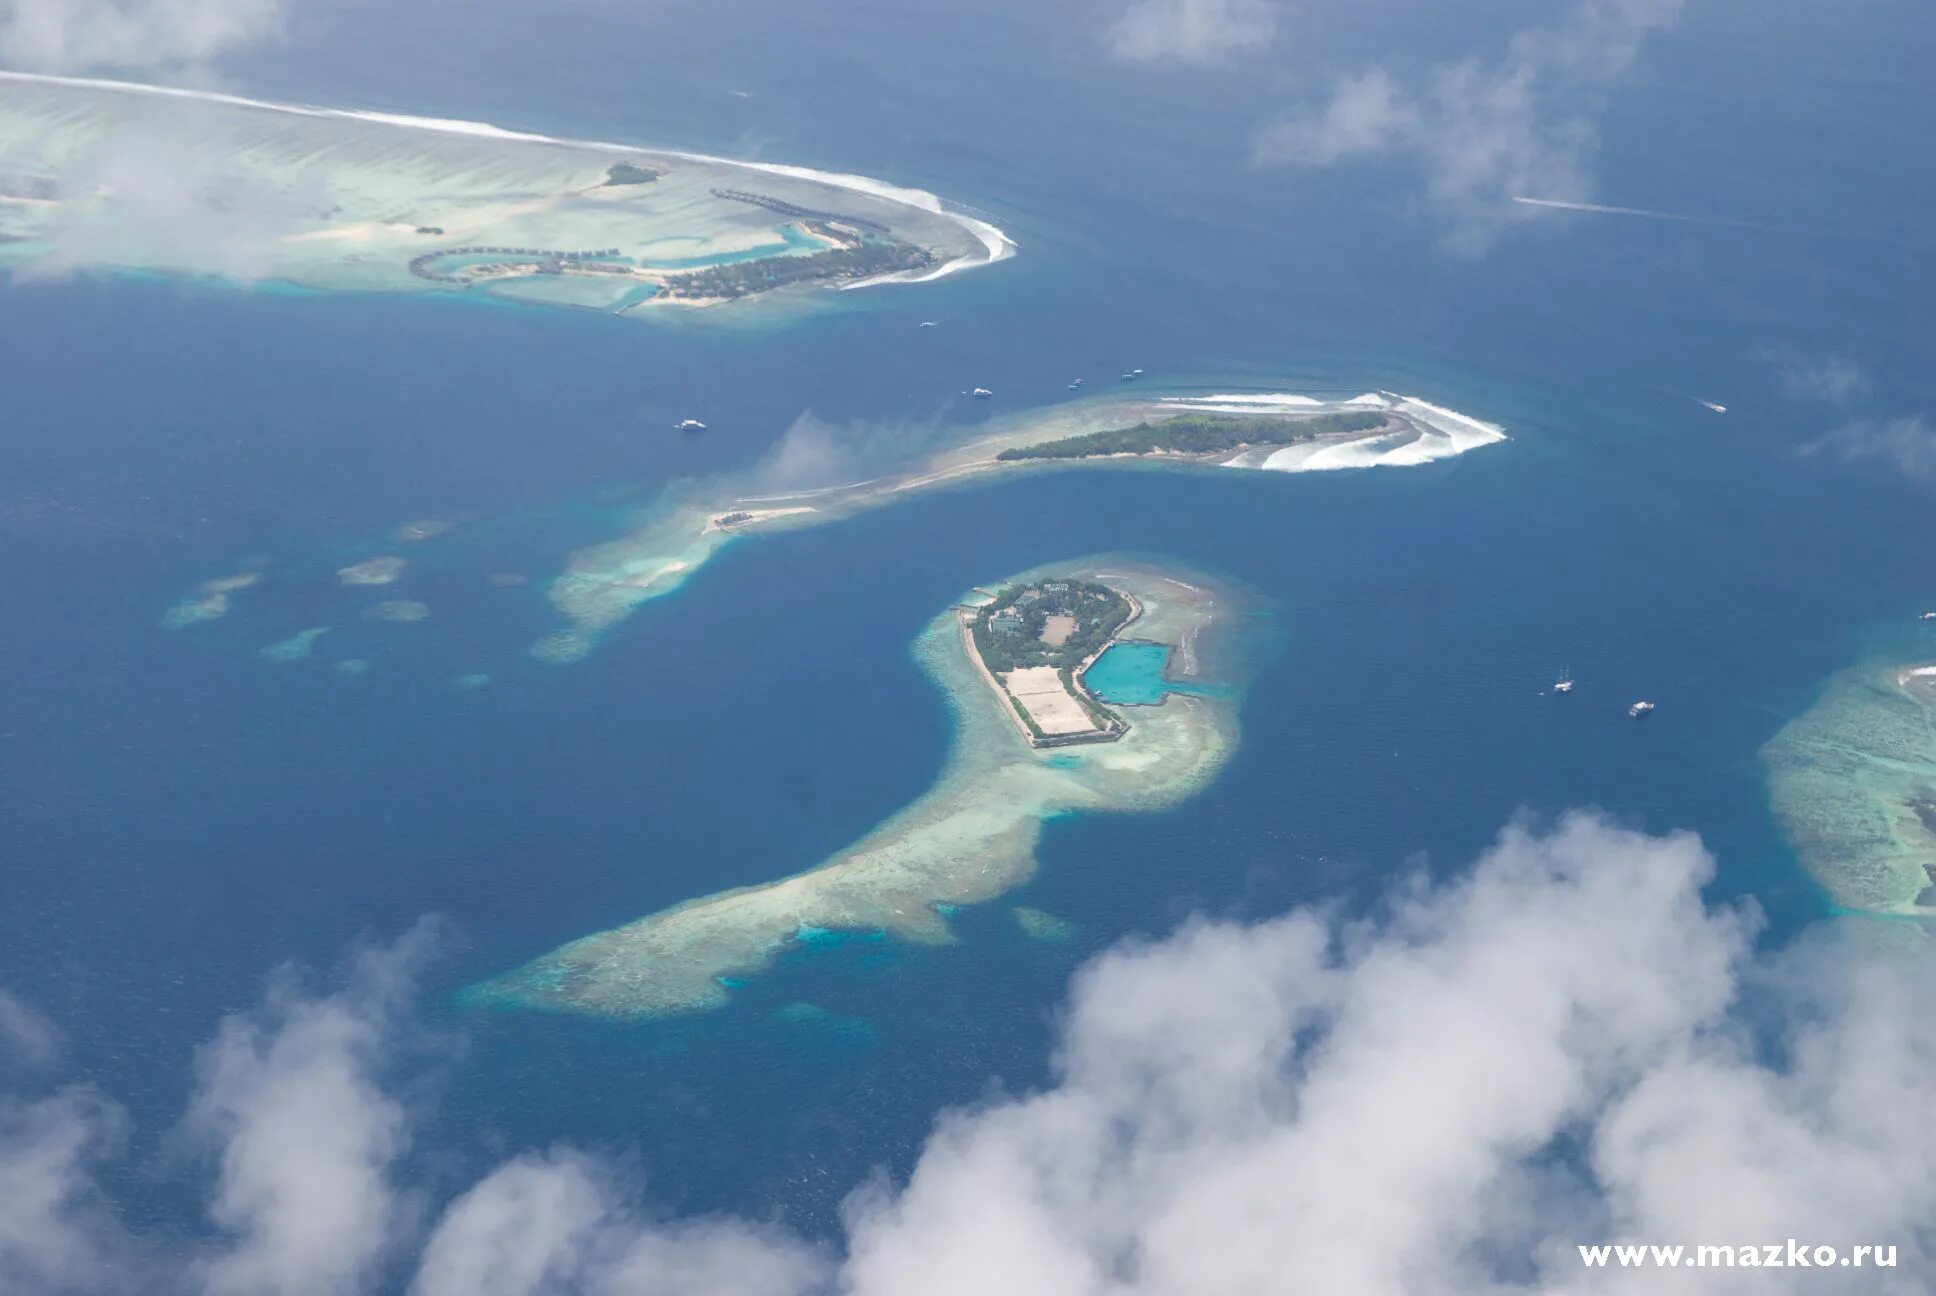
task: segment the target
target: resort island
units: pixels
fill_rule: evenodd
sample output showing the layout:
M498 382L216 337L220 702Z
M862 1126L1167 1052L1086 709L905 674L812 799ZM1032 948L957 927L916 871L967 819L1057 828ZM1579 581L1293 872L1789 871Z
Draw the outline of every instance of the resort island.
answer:
M1114 641L1114 635L1140 611L1131 595L1105 585L1067 577L1008 589L981 607L960 609L964 648L1025 740L1035 749L1117 739L1128 730L1123 717L1105 707L1083 684L1083 673Z
M581 939L464 993L470 1006L647 1019L726 1004L731 984L768 967L778 955L817 932L868 932L934 945L953 940L946 914L952 906L987 902L1030 878L1044 819L1074 812L1136 812L1170 807L1207 784L1236 747L1239 685L1257 648L1236 638L1262 625L1243 592L1174 566L1105 556L1058 564L1016 577L999 592L977 591L936 617L915 642L916 657L947 698L956 720L949 757L934 787L865 837L818 865L777 881L694 899L623 926ZM1015 722L1016 700L975 645L984 614L996 625L997 665L1039 654L1011 625L1032 625L1041 656L1059 660L1071 644L1087 644L1091 673L1125 650L1137 650L1140 663L1120 703L1104 691L1089 735L1062 745ZM1114 633L1133 623L1137 642L1114 640ZM1047 660L1002 672L1052 669Z
M1788 722L1762 749L1773 809L1798 858L1839 910L1890 916L1936 917L1936 666L1874 659L1834 675L1810 709Z
M857 177L614 144L559 140L473 123L267 103L217 93L0 72L0 265L50 271L95 268L281 282L317 289L446 293L475 291L526 302L627 313L724 304L788 289L842 288L931 278L1005 258L1013 246L995 226L945 209L934 195ZM171 159L163 176L147 160L157 155Z
M618 538L577 550L549 589L549 598L566 623L532 647L533 655L550 662L577 661L593 649L601 635L643 603L676 590L722 545L747 534L818 525L930 491L969 486L1012 473L1142 469L1213 472L1231 468L1297 473L1428 463L1505 440L1501 429L1421 400L1389 393L1369 393L1341 401L1323 401L1284 392L1202 395L1158 395L1090 400L1029 412L980 428L971 439L882 466L878 474L856 483L760 494L760 472L687 483L644 510L635 529Z

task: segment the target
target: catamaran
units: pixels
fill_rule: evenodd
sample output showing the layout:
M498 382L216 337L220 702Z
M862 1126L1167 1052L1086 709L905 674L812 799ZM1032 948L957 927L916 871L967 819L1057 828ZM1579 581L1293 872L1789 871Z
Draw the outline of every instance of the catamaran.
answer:
M1636 718L1640 718L1652 712L1656 706L1654 702L1646 700L1640 700L1631 705L1628 709L1628 716Z

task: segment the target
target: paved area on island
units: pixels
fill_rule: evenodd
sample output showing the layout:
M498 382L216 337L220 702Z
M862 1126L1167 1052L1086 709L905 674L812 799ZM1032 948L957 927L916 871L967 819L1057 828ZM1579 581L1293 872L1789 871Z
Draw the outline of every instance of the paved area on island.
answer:
M1060 648L1075 631L1077 626L1075 617L1068 615L1052 615L1047 617L1040 638L1043 643L1054 648Z
M1045 736L1058 736L1097 732L1098 728L1086 711L1062 684L1057 670L1051 665L1015 669L1002 676L1003 685Z

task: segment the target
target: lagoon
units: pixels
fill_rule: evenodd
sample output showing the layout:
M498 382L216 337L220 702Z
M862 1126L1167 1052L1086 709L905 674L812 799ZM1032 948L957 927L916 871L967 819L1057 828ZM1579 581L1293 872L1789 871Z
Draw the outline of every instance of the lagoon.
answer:
M1137 641L1120 641L1107 648L1083 674L1083 682L1096 697L1106 703L1120 705L1151 705L1160 703L1167 692L1190 691L1188 687L1171 683L1163 677L1171 651L1170 645Z

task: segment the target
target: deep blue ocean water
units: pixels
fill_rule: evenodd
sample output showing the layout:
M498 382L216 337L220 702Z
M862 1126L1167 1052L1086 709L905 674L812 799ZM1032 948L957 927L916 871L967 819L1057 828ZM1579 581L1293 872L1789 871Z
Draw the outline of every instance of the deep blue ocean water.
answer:
M506 1152L562 1141L636 1151L659 1206L774 1214L815 1230L873 1165L904 1172L938 1108L1045 1079L1054 1010L1072 967L1123 934L1165 931L1191 912L1257 917L1334 895L1362 901L1407 867L1458 870L1512 817L1592 804L1646 829L1695 828L1721 858L1716 897L1753 896L1781 940L1822 911L1770 820L1756 750L1822 679L1931 602L1929 495L1889 470L1797 453L1840 419L1933 410L1930 263L1916 242L1936 180L1901 161L1929 117L1936 22L1905 2L1767 19L1747 6L1701 7L1654 47L1605 110L1596 165L1608 201L1766 221L1809 233L1564 217L1518 232L1479 260L1447 255L1401 166L1304 173L1253 167L1249 135L1323 66L1501 40L1533 7L1367 5L1351 26L1299 33L1299 76L1270 64L1237 76L1117 68L1098 57L1083 12L1046 7L848 6L840 18L764 2L726 33L696 12L520 11L454 24L450 6L342 5L245 69L250 92L774 157L924 184L991 213L1024 247L1014 262L931 286L853 295L801 319L674 328L538 308L90 279L1 289L0 752L0 979L68 1033L65 1067L127 1103L140 1131L121 1194L144 1217L193 1214L193 1187L153 1170L156 1141L182 1108L191 1050L289 959L327 971L356 940L389 940L429 912L446 923L420 1011L442 1033L415 1169L438 1192ZM1242 749L1210 790L1168 815L1053 821L1036 881L1001 904L959 913L960 947L920 951L865 937L817 941L714 1015L652 1026L453 1012L449 992L572 938L698 894L808 867L916 796L942 767L949 721L907 647L932 614L969 587L1063 556L1124 549L1171 555L1242 581L1274 601L1284 634L1244 699ZM541 584L571 547L612 534L665 481L750 465L803 413L856 429L953 426L991 413L956 393L983 384L1010 411L1138 365L1159 383L1410 392L1506 426L1512 443L1436 466L1376 473L1056 476L934 496L831 527L735 544L676 596L647 606L582 665L547 668L523 651L549 624ZM420 624L362 624L324 577L413 517L465 516L394 591L436 609ZM1854 356L1875 376L1861 411L1831 412L1782 394L1781 358ZM171 635L155 627L166 604L255 554L273 575L224 621ZM1075 925L1067 944L1027 941L1003 904L1032 904ZM311 663L259 663L257 647L329 622ZM864 680L895 725L841 703ZM375 24L422 24L421 39L367 42ZM714 431L682 439L669 426L695 413ZM1645 726L1623 715L1640 695L1661 705ZM1570 697L1545 692L1562 666L1580 681ZM328 665L355 655L374 664L353 680Z

